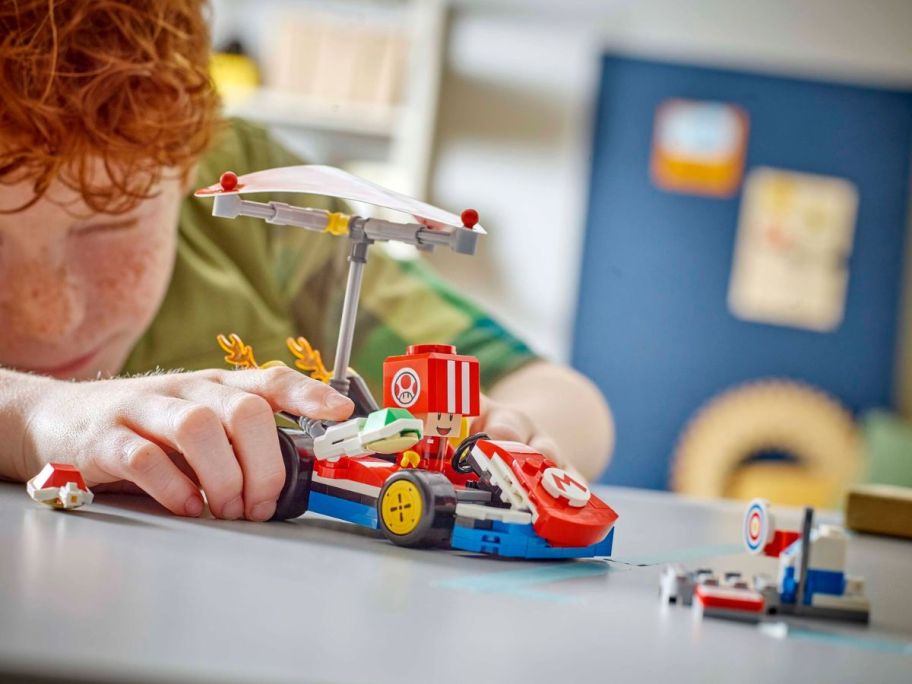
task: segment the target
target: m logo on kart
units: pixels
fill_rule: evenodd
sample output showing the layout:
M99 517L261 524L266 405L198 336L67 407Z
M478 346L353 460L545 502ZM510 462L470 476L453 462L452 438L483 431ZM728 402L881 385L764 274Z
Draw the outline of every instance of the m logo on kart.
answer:
M418 374L412 368L406 367L397 371L392 380L392 396L397 405L403 408L408 408L415 404L421 391L421 386Z
M586 485L563 470L551 467L544 471L541 482L546 491L553 497L566 499L572 507L584 507L589 500L592 493Z

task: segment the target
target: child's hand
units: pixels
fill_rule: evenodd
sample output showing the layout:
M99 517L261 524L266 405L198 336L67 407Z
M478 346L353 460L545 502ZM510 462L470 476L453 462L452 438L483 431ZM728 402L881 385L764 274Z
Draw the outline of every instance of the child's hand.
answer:
M137 485L176 515L198 516L203 509L200 488L205 492L211 512L219 518L265 520L271 517L285 477L273 413L280 410L307 417L343 420L354 410L352 402L326 385L285 367L260 370L226 371L212 370L76 383L57 381L43 382L41 396L31 403L25 430L22 458L30 478L48 461L68 461L80 468L89 486L126 480Z
M491 399L482 394L480 408L480 415L473 420L470 427L470 433L485 432L493 439L519 442L527 445L547 456L559 465L567 465L560 458L557 447L553 439L541 430L529 415L508 405Z

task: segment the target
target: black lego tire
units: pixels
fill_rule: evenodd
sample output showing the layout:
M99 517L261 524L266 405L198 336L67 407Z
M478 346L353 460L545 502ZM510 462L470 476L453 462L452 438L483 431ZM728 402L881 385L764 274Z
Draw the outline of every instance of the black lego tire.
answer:
M384 484L377 501L378 525L387 539L400 546L411 547L436 547L449 546L455 519L455 512L457 500L454 486L442 473L407 468L392 475ZM422 507L416 523L412 529L404 533L391 529L384 518L384 502L389 506L391 496L404 485L396 483L408 483L420 492Z
M285 483L277 500L276 510L271 520L287 520L299 517L307 511L311 481L313 470L313 460L300 455L298 448L291 434L282 428L277 428L279 443L286 474Z

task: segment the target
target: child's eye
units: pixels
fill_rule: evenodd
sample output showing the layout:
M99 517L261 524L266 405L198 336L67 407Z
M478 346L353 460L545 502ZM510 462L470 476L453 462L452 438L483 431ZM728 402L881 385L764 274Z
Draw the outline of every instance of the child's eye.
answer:
M124 218L96 221L72 228L72 234L79 236L102 233L119 232L133 229L139 225L139 219L135 217Z

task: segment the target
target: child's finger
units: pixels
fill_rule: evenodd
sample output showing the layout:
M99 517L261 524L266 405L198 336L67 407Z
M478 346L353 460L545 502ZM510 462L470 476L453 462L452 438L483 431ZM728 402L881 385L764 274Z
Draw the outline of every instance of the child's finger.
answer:
M264 398L235 388L210 382L189 384L181 389L183 398L208 404L219 417L243 472L243 497L245 504L245 515L248 519L261 521L269 519L275 511L276 501L285 481L285 470L279 445L273 409Z
M205 493L211 510L217 517L225 519L238 519L244 514L243 491L243 474L226 435L222 422L216 412L209 406L179 398L152 395L146 399L141 407L131 406L126 408L124 417L129 427L141 434L163 443L181 453L196 474Z
M286 411L296 415L333 420L341 420L349 417L354 409L352 401L325 384L312 379L291 368L283 367L274 368L221 372L217 379L222 383L260 396L267 400L275 411Z
M549 437L540 435L532 437L529 442L529 446L547 457L559 465L564 465L557 452L557 447L555 442Z
M203 503L198 487L178 469L164 451L157 445L135 433L122 428L114 436L115 448L105 449L99 457L101 468L114 477L132 482L174 514L183 516L198 517L203 509Z
M493 405L483 420L483 426L478 429L487 433L492 439L499 440L515 441L527 444L535 432L531 423L525 416L511 409Z

